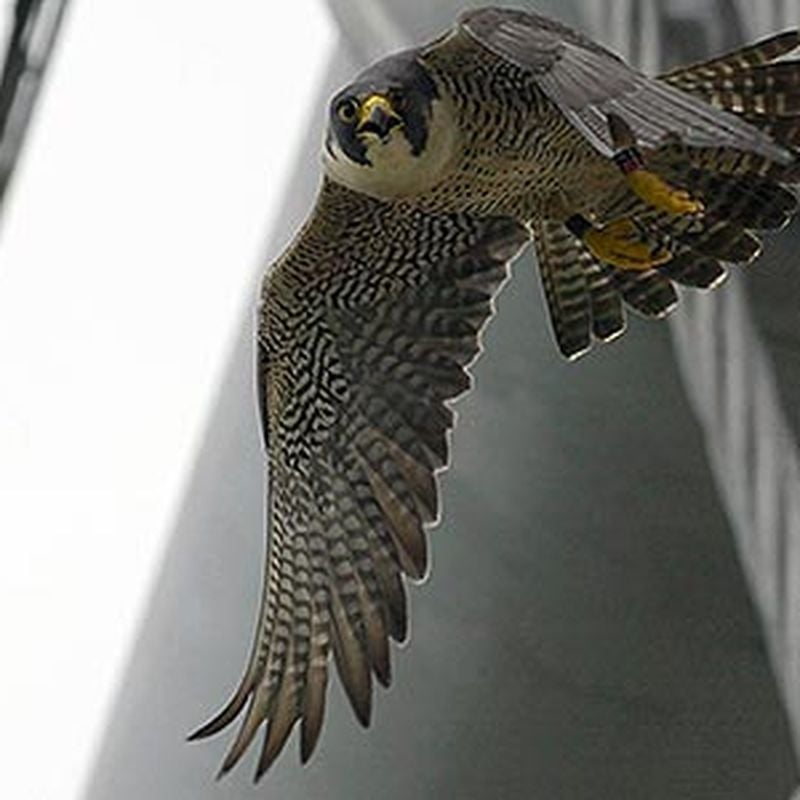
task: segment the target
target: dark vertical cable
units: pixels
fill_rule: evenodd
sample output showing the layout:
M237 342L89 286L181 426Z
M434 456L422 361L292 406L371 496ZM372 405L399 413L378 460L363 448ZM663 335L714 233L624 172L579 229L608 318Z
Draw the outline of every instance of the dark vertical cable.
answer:
M17 0L13 12L14 18L6 49L0 85L0 208L3 204L8 185L19 157L41 86L42 78L49 63L67 4L67 0Z

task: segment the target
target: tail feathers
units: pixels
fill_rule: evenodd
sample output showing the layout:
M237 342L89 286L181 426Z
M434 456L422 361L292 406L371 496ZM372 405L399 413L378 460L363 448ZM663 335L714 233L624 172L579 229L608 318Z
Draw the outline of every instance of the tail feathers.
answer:
M659 272L664 276L684 286L701 289L708 289L716 287L724 281L727 276L727 270L718 260L697 253L687 248L680 251L668 262L659 268Z
M645 211L634 217L644 229L648 229L651 236L660 238L674 255L689 249L698 255L734 264L749 264L760 254L762 246L760 238L745 227L741 220L709 212L696 220L687 217L677 218L664 214L653 214Z
M675 289L671 281L656 270L650 270L641 272L617 270L606 266L608 273L627 304L641 315L650 318L660 319L668 315L677 305L678 297Z
M731 112L768 133L780 144L793 148L800 147L800 60L775 61L800 47L800 31L790 30L744 48L706 62L677 69L659 77L673 86L703 99L713 106ZM786 174L782 178L783 182L795 182L798 176L796 172L792 181ZM781 178L773 169L771 177Z
M682 89L688 90L687 86L700 81L713 79L717 76L741 72L770 63L800 47L800 30L789 30L769 37L753 44L703 62L687 66L682 66L663 75L663 79Z
M784 227L798 210L798 200L796 195L779 184L757 179L734 179L728 180L713 174L704 176L702 194L707 197L716 198L710 213L719 219L727 219L756 230L778 230ZM695 191L695 181L690 178L689 191Z
M622 334L626 327L625 305L646 318L660 318L667 315L677 304L678 297L669 275L655 269L641 272L623 271L597 261L581 242L560 223L544 220L532 224L539 268L553 332L561 354L572 360L589 350L594 340L607 342ZM680 279L684 273L700 282L699 269L694 269L687 263L684 270L673 277Z
M708 216L718 220L724 219L746 227L761 230L773 230L783 228L798 209L798 199L794 193L775 181L757 176L746 176L726 175L715 171L694 166L690 161L667 170L667 178L679 183L693 195L702 199Z
M716 72L707 77L703 76L682 79L677 85L683 90L701 97L715 107L730 111L756 122L774 117L793 117L800 113L800 61L786 61L751 68L737 72Z
M708 256L730 263L746 265L752 263L760 254L762 247L761 240L754 234L733 223L726 220L721 221L707 225L701 232L694 234L686 234L677 239L683 244L688 246L701 255Z
M591 347L592 312L591 299L586 271L593 258L585 248L575 246L579 241L561 224L544 220L533 224L533 236L543 288L557 345L564 356L570 359L577 358Z
M653 235L663 236L674 253L670 261L654 269L643 271L620 270L608 264L598 262L581 242L559 222L543 220L532 224L539 269L553 332L561 354L571 360L587 352L595 341L611 341L626 329L625 306L644 317L658 319L665 317L676 307L679 298L674 284L709 290L724 281L728 273L722 262L747 263L756 256L760 243L757 237L737 224L724 221L701 220L692 227L670 232L668 221L661 230L651 217L647 222Z
M579 241L578 244L588 258L583 257L588 293L589 291L593 335L600 341L607 342L612 340L623 333L626 327L626 321L623 303L610 271L593 259Z

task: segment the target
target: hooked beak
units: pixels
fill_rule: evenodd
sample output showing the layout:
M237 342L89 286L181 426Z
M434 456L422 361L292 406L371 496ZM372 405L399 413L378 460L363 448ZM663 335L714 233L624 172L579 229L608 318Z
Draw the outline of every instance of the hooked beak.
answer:
M357 133L368 133L373 134L383 140L387 138L392 129L402 124L402 119L394 110L389 100L382 96L376 94L370 96L362 103L359 113L357 128Z

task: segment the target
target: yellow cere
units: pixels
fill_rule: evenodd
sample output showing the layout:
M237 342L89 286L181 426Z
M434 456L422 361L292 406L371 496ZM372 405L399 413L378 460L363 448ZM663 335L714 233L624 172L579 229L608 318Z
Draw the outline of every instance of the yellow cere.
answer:
M368 119L374 108L380 108L386 113L392 116L397 116L395 111L390 101L384 96L377 94L372 94L364 100L359 111L359 124L363 124Z

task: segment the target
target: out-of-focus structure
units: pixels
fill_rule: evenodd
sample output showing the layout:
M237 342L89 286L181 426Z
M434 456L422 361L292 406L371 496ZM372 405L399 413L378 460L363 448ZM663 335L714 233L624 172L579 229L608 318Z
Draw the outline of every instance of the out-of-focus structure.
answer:
M623 339L575 365L562 363L553 346L529 253L518 261L475 371L477 389L460 403L452 469L444 479L445 522L434 532L432 580L413 592L411 645L395 655L395 686L376 698L373 727L365 736L354 723L340 689L333 689L318 756L305 770L289 752L259 786L251 785L248 765L229 776L222 789L212 781L225 741L187 746L183 736L215 708L234 684L245 659L260 580L262 469L251 391L251 324L248 316L215 407L156 590L117 699L86 795L87 800L280 796L288 798L527 797L582 798L789 798L798 781L800 742L800 406L799 229L796 225L771 241L757 267L714 294L686 296L670 327L636 322ZM795 0L720 0L699 4L681 0L542 0L517 2L585 29L650 72L699 57L800 22ZM329 0L342 40L318 98L314 122L298 155L293 190L277 225L282 238L303 219L318 181L317 154L327 99L358 68L379 55L441 32L467 3L450 0Z
M6 48L2 76L0 80L0 205L4 200L7 188L17 162L42 81L68 0L16 0L9 11L13 16Z

